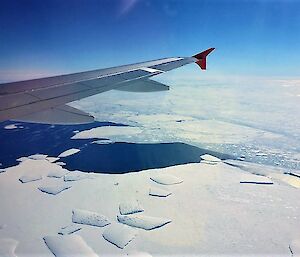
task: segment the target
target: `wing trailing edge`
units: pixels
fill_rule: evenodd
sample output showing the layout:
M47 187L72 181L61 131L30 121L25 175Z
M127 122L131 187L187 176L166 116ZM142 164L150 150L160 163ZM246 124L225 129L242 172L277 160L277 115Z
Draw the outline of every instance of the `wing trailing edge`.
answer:
M134 92L156 92L165 91L169 90L169 86L163 84L153 80L151 80L147 78L148 79L142 79L131 82L125 83L120 87L115 90L121 91Z
M16 119L17 121L26 122L46 124L69 125L82 124L90 123L94 121L94 117L82 111L67 105L63 105L65 106L60 106L53 108L52 108L39 112L32 113L28 115L24 116L19 119Z

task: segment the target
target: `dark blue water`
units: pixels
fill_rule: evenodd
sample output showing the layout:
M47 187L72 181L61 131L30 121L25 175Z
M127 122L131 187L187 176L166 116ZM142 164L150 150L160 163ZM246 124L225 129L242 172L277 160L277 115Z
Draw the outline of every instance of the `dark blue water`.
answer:
M230 156L182 143L146 144L139 144L118 142L106 145L92 144L94 140L90 139L86 140L71 140L75 130L81 131L101 126L124 126L126 125L107 122L95 122L90 124L65 126L58 125L54 126L28 123L17 123L25 128L9 130L3 128L12 122L4 122L0 124L0 163L2 163L2 168L9 167L17 164L16 159L23 156L27 156L38 153L45 154L55 157L62 152L71 148L79 148L81 151L77 154L64 158L60 159L67 164L65 167L70 170L80 170L88 172L107 173L117 174L138 171L153 168L159 168L182 164L199 162L200 155L207 153L214 155L222 159L232 158Z

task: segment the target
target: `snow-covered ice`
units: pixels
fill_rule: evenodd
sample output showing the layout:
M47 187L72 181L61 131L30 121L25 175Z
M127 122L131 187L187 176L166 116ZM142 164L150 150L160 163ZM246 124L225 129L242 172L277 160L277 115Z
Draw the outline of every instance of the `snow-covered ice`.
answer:
M50 251L57 257L73 257L77 256L92 257L98 257L98 255L93 251L91 247L89 247L82 237L78 235L67 235L63 236L45 236L44 239L45 242Z
M152 180L157 183L159 184L166 185L170 185L179 184L183 182L183 180L176 177L172 175L168 174L158 174L160 175L152 176L151 179Z
M79 150L81 149L72 148L70 149L65 151L58 155L60 156L57 157L61 158L70 156L75 154L81 151Z
M47 185L39 186L38 189L43 192L48 194L55 195L56 195L66 190L71 188L73 186L64 184L59 184L57 185Z
M38 160L43 160L47 158L48 156L49 155L41 154L36 154L28 156L29 159Z
M17 124L9 124L11 125L7 125L3 128L9 130L18 129L18 128Z
M56 162L54 163L61 166L65 166L67 164L64 162Z
M289 245L292 255L292 257L300 257L300 239L295 239L291 241L290 247Z
M63 227L59 230L58 234L63 235L69 235L74 233L82 229L82 227L80 225L76 224L70 224L70 225Z
M65 175L64 176L64 181L68 182L69 181L75 181L82 180L87 178L91 178L91 176L90 176L86 173L79 171L72 171L70 172Z
M200 158L201 163L204 164L215 165L221 162L221 159L218 158L212 155L208 154L203 154L205 155L201 155Z
M93 128L89 130L82 131L76 134L71 138L74 139L91 139L96 138L100 139L107 138L109 139L114 138L119 138L120 136L124 136L128 137L129 136L133 136L141 133L142 131L141 129L137 127L123 126L100 126L102 127Z
M116 223L118 224L113 224L108 227L103 233L102 236L103 234L104 239L122 249L127 245L136 237L137 233L137 231L125 225Z
M255 184L272 185L273 183L273 182L270 178L263 176L256 175L250 174L246 174L241 177L240 182L242 184Z
M298 177L286 174L282 174L274 173L268 175L273 180L277 181L278 182L283 182L283 183L291 186L295 188L299 188L300 190L300 178Z
M49 172L47 176L47 177L54 178L60 178L64 176L68 173L69 173L69 171L65 169L61 168L56 168L58 169L55 169Z
M55 162L59 160L61 158L55 157L47 157L46 160L48 160L50 162Z
M93 144L97 144L102 145L112 144L115 142L111 140L97 140L92 142Z
M0 175L0 188L1 202L0 222L7 225L6 229L0 230L0 234L14 238L20 242L16 251L21 256L53 256L41 239L46 235L57 235L61 227L69 224L72 220L72 210L77 209L94 211L105 216L107 220L116 220L119 204L130 199L135 199L140 202L145 209L144 213L127 215L123 221L135 225L145 226L149 222L143 215L166 218L173 221L160 229L150 231L138 230L139 234L123 251L104 240L102 234L105 228L80 225L84 228L78 233L99 256L116 256L134 251L147 252L156 256L166 256L181 255L198 256L202 253L208 256L230 255L275 256L290 256L289 246L294 238L298 238L300 222L299 205L300 190L278 179L272 178L272 174L282 174L288 177L298 177L280 173L281 170L263 165L252 166L252 172L228 165L222 162L217 165L205 165L200 162L191 164L174 166L166 168L145 170L141 172L124 174L93 174L98 179L89 179L78 181L70 190L53 197L42 193L36 188L41 183L29 183L25 186L18 181L21 175L35 173L43 176L43 185L48 186L56 182L67 183L60 179L47 178L48 173L59 168L57 164L44 160L34 160L28 159L15 166L6 168L7 172ZM243 180L256 171L266 174L275 183L271 186L255 186L239 184ZM168 174L181 179L185 182L177 186L164 186L153 183L148 179L159 174ZM157 198L149 196L149 190L152 186L172 191L173 196L168 198ZM90 223L80 219L83 224ZM133 221L127 221L133 217ZM113 185L119 183L117 187ZM90 215L81 215L86 217Z
M73 210L72 221L74 223L88 225L96 226L99 227L103 227L110 224L111 223L108 219L108 218L103 215L99 214L98 213L86 210L75 209Z
M151 257L153 256L146 252L131 252L133 253L128 253L127 256L132 257Z
M29 159L28 157L21 157L19 158L15 161L22 162Z
M149 191L149 195L151 196L162 197L166 197L172 194L172 192L156 187L151 187Z
M120 214L124 215L136 213L145 211L144 210L144 209L141 205L137 200L128 200L119 204L119 208Z
M163 226L171 222L171 220L169 219L164 218L147 216L139 214L134 214L132 215L117 215L117 218L119 222L125 224L129 226L140 228L146 230L150 230L158 228Z
M25 183L31 182L39 180L43 179L41 178L43 177L39 174L33 174L31 175L24 175L19 178L20 182Z
M19 243L19 242L13 239L9 238L0 238L0 256L3 257L17 257L17 254L16 256L15 251Z

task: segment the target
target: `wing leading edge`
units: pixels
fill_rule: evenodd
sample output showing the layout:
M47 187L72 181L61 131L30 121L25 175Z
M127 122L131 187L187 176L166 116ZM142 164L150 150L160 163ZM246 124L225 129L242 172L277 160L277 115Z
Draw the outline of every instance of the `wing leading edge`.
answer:
M199 65L201 69L206 70L206 56L215 49L211 48L191 57L184 57L168 58L111 68L109 68L77 73L37 79L24 81L0 84L0 122L8 119L32 122L54 124L78 124L92 122L93 117L81 111L65 105L70 102L114 89L133 92L151 92L168 90L169 87L149 78L194 62Z

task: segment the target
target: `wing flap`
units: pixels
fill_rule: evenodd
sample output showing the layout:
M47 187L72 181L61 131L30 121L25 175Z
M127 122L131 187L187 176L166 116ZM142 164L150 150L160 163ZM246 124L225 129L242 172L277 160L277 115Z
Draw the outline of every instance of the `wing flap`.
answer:
M163 84L149 79L140 79L142 80L138 80L131 82L127 82L123 84L121 84L123 85L115 90L121 91L134 92L154 92L165 91L169 90L169 86Z
M17 121L26 122L38 123L45 124L69 125L82 124L89 123L94 121L94 117L82 111L72 107L65 105L64 106L60 106L55 108L51 108L40 112L37 112L18 118Z

